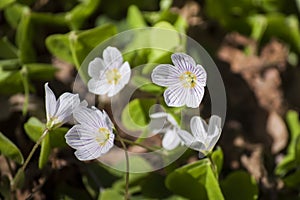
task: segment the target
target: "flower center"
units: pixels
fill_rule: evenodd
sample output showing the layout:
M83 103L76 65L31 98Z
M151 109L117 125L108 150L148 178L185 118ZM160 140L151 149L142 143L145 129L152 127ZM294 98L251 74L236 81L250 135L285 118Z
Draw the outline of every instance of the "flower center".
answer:
M105 144L109 138L109 134L110 134L109 130L106 128L102 127L98 129L98 133L95 139L99 144L101 146L105 145Z
M181 82L182 82L184 87L187 88L194 88L196 86L197 76L193 73L189 71L185 71L187 72L182 73L179 78L180 78Z
M119 81L121 77L121 74L120 74L118 69L114 68L113 69L107 70L106 74L106 78L109 84L114 85L116 85Z

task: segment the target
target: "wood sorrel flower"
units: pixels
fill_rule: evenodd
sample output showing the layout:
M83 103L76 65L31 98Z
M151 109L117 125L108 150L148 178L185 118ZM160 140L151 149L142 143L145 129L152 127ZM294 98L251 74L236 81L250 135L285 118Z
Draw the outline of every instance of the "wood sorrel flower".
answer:
M111 97L118 93L130 80L131 70L128 62L123 62L122 54L117 48L108 46L103 52L103 60L97 57L89 63L88 69L88 73L91 78L88 83L88 87L89 91L95 94L102 95L106 94Z
M205 155L211 151L217 142L221 134L221 118L218 116L214 115L210 118L208 126L205 121L198 116L195 116L191 119L190 124L192 134L188 133L187 131L181 130L178 135L181 138L185 145L192 149L196 150ZM199 154L199 157L202 157L201 154Z
M77 94L67 93L69 92L63 93L56 101L56 98L54 94L50 88L49 87L47 82L45 85L45 102L46 108L47 128L49 129L58 127L69 121L72 116L73 110L79 106L80 102L79 95Z
M155 133L163 133L164 135L163 139L162 140L162 147L168 150L172 150L182 143L182 142L179 136L178 135L179 130L180 132L180 128L173 116L167 113L163 112L158 112L150 115L151 121L150 126L150 130Z
M67 133L65 136L67 144L76 150L75 155L78 159L82 161L95 159L108 152L113 146L114 136L112 128L114 127L111 121L105 111L101 112L101 111L94 107L92 109L82 106L74 111L74 118L79 124L74 125Z
M189 107L195 108L199 106L202 100L204 93L204 88L206 85L206 81L207 75L205 69L201 65L197 65L192 57L183 53L176 53L171 56L172 61L175 66L167 64L162 64L157 66L153 71L151 76L154 83L161 86L168 87L164 93L164 98L167 105L173 107L180 107L185 105Z

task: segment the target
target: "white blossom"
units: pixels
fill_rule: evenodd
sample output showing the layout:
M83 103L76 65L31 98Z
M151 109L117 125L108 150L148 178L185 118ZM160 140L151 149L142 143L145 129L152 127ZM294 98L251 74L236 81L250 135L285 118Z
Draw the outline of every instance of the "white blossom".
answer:
M195 108L199 106L202 100L204 93L204 88L206 84L207 75L205 69L200 65L195 63L194 59L188 55L181 53L172 54L171 58L174 65L165 64L161 64L156 67L153 71L151 76L154 83L161 86L168 87L164 93L164 98L167 105L171 107L180 107L185 105L189 107Z
M149 126L151 131L154 133L160 133L164 134L164 136L162 140L162 147L168 150L172 150L174 149L182 143L181 139L178 135L180 128L178 124L171 114L170 116L170 114L163 112L158 112L150 115L151 121Z
M123 62L123 58L121 52L117 48L108 46L103 52L103 59L97 57L89 63L88 69L88 73L91 78L88 83L88 87L89 91L95 94L102 95L107 94L110 98L116 94L128 83L130 79L131 71L130 66L128 62Z
M73 111L79 106L80 102L79 95L77 94L73 94L68 92L64 93L56 100L56 98L52 90L49 87L47 82L45 85L45 100L46 112L47 124L47 128L53 128L58 127L69 121L72 116Z
M79 124L74 125L67 133L65 136L67 144L76 150L75 155L79 160L83 161L96 159L109 151L113 146L114 138L113 129L113 125L111 121L105 111L102 112L95 107L91 108L84 107L80 107L74 111L74 118Z
M186 146L199 152L205 155L211 151L217 142L221 134L221 119L218 115L214 115L210 118L208 126L205 121L198 116L194 116L191 120L190 122L190 126L192 134L186 131L182 130L178 134Z

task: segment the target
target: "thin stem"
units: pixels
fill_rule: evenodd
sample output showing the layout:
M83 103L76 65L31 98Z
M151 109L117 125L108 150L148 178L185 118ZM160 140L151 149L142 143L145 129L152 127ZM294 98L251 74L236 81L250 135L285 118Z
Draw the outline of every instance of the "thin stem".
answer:
M217 167L212 159L211 155L212 155L210 152L207 156L207 157L209 160L211 164L212 168L213 171L217 179L218 179L218 174Z
M139 146L148 150L149 151L155 151L159 150L159 148L155 148L144 145L140 143L138 143L134 141L129 140L122 138L122 140L128 144L135 145ZM121 142L119 139L120 138L117 138L115 139Z
M36 150L43 140L49 131L49 130L50 129L46 128L39 139L38 140L32 149L30 153L25 161L25 162L22 167L22 169L24 172L28 164Z
M117 139L120 141L123 148L125 152L126 166L126 170L125 185L125 195L124 199L127 200L129 199L129 192L128 194L129 186L129 158L127 148L124 142L126 140L122 138L118 135L120 134L115 134L117 135Z
M22 113L24 117L27 113L29 101L29 91L28 74L27 67L25 66L23 66L21 70L23 86L24 86L24 96L25 96L22 112Z

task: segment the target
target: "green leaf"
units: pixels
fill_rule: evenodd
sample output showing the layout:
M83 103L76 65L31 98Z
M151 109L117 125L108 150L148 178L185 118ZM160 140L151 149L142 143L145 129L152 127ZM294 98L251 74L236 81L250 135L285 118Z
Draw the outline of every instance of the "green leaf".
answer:
M127 22L131 29L132 28L143 28L147 26L147 25L140 10L139 9L136 5L131 5L128 9L127 18Z
M237 171L228 175L225 180L224 180L219 184L221 184L221 188L226 199L235 200L242 200L240 199L247 200L251 200L258 199L258 188L257 184L255 180L251 175L246 172L242 171Z
M100 4L100 0L82 0L81 3L76 6L70 11L67 13L65 17L70 26L70 27L72 30L76 30L80 29L88 17L93 14L96 9L97 9L99 4Z
M134 99L127 104L123 111L121 116L122 122L126 129L133 131L136 131L145 129L150 120L149 115L149 108L157 102L153 99Z
M16 1L14 0L1 0L0 3L0 10L1 10L6 7L10 4Z
M157 95L162 93L164 90L165 89L161 87L157 85L156 85L151 81L147 78L142 76L136 75L132 77L132 83L139 88L139 90L147 92L154 93Z
M211 156L213 161L216 166L218 174L220 174L220 173L222 169L224 157L223 159L223 152L221 148L219 147L214 151L213 152Z
M106 190L102 190L98 198L98 200L123 200L124 198L124 196L117 191L113 189L104 189Z
M13 160L19 164L23 164L24 160L22 153L20 151L16 145L12 142L4 135L0 132L0 153L5 156Z
M177 194L181 195L190 199L224 199L217 180L214 175L212 170L211 165L208 159L203 159L196 162L182 167L177 169L173 172L168 175L166 180L166 184L167 188Z
M156 173L152 173L142 180L141 185L141 192L143 196L157 199L161 199L167 197L171 195L171 193L166 187L164 183L165 179L166 178Z
M24 127L25 131L31 140L35 142L40 138L45 128L45 124L43 123L38 119L34 117L31 117L24 125Z
M46 46L47 48L51 53L52 54L62 60L73 64L74 62L72 56L72 54L70 48L69 34L55 34L48 36L46 39Z
M52 148L59 147L64 147L66 146L65 135L69 129L64 127L60 127L50 131L48 134L50 135L50 143Z
M0 68L0 93L3 94L13 94L19 92L23 92L23 87L22 76L19 70L17 71L5 71Z
M29 10L30 10L30 8L22 4L15 3L5 8L4 13L6 21L9 23L12 28L17 28L20 21L23 13Z
M12 44L11 43L6 37L4 37L0 39L0 58L7 59L11 59L19 57L17 55L17 51L16 47Z
M50 135L48 133L43 140L41 144L41 150L39 158L39 165L38 163L39 169L41 169L47 164L49 155L50 155L51 149L50 139Z
M57 70L54 66L50 64L36 63L35 63L26 64L26 66L28 71L28 75L31 80L50 80L54 78L54 75Z
M33 37L34 29L31 18L31 11L28 9L24 9L22 15L20 22L17 28L16 38L16 42L19 48L19 57L21 62L24 63L28 63L36 61L36 57L32 41Z

